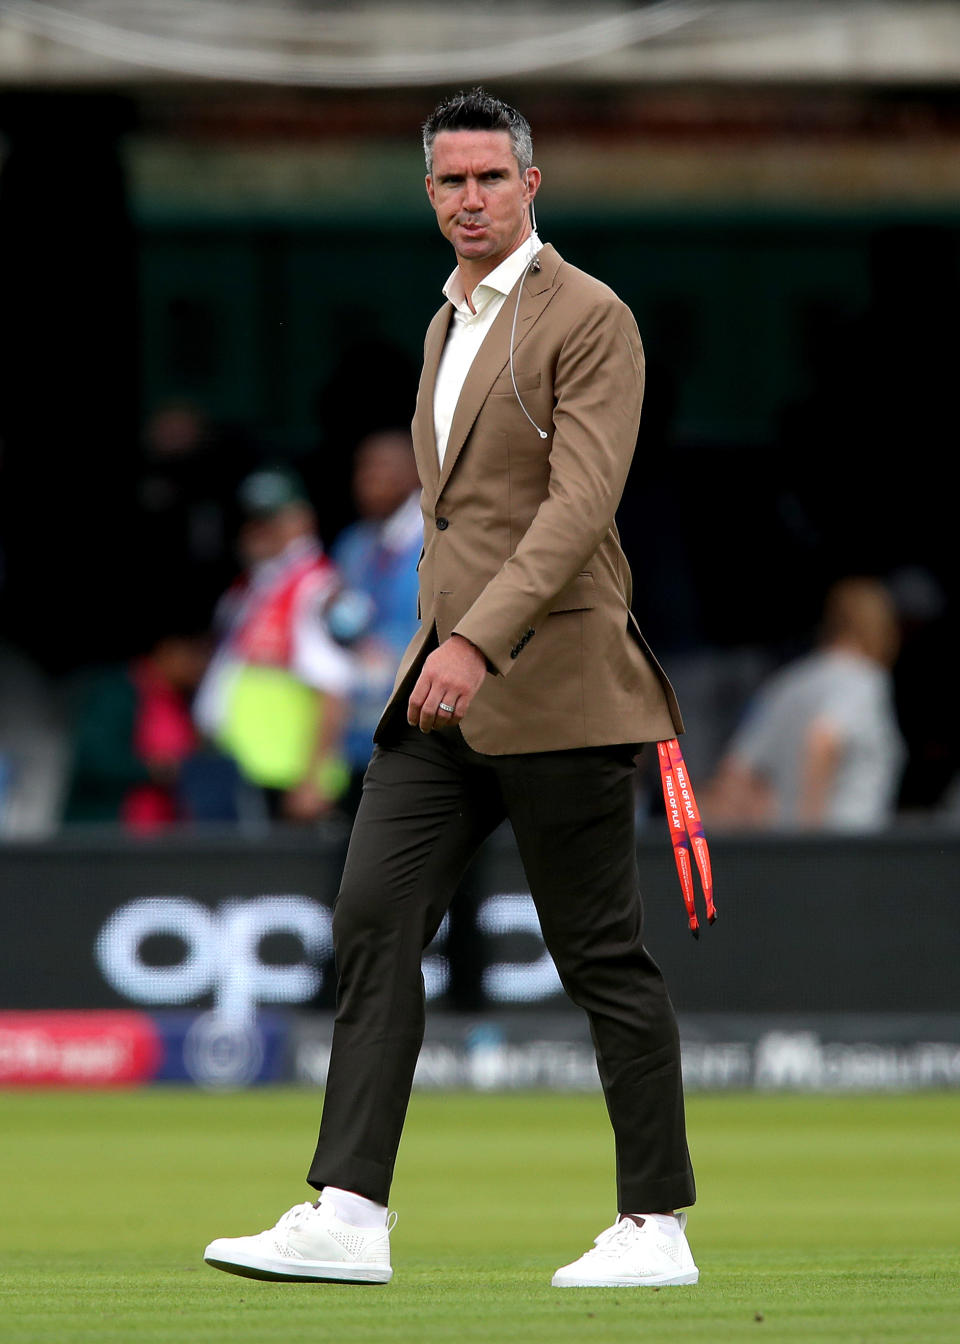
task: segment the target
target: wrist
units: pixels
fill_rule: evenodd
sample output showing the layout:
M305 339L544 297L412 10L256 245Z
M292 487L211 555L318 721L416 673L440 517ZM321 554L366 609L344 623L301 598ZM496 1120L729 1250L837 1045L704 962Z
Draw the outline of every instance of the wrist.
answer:
M455 631L449 638L451 642L455 641L460 645L471 651L482 663L486 671L495 672L496 670L485 653L481 648L468 638Z

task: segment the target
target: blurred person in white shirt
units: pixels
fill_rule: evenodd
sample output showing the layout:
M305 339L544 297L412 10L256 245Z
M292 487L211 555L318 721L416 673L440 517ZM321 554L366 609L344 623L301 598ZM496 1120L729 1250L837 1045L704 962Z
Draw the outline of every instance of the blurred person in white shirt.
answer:
M702 802L712 821L732 827L778 827L790 829L867 830L882 828L892 818L906 755L894 705L892 670L901 639L894 602L883 584L872 578L848 577L837 582L826 595L819 648L776 671L756 694L723 757Z

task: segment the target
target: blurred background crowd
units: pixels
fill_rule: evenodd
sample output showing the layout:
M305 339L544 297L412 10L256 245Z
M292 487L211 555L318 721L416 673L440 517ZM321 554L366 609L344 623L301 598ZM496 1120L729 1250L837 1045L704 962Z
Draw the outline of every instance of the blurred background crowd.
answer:
M409 433L423 335L450 264L425 199L417 129L441 93L480 78L528 114L545 183L538 202L540 236L614 287L635 312L648 355L648 385L637 455L618 519L635 580L634 613L677 688L689 730L683 746L708 824L716 828L873 830L906 823L960 825L960 735L948 672L957 595L949 442L956 442L957 297L960 290L960 26L956 6L934 3L602 5L588 24L576 4L491 5L472 17L431 2L391 6L82 0L70 10L27 0L0 9L0 838L22 840L95 824L147 834L178 825L303 826L349 818L398 658L415 627L420 523ZM653 823L659 790L649 752L641 760L637 813Z

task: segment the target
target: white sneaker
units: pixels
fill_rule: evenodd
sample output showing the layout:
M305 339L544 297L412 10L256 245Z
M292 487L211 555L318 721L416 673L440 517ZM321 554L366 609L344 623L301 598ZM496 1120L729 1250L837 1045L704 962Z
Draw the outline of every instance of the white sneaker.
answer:
M282 1216L273 1228L256 1235L234 1238L220 1238L210 1243L203 1254L205 1262L215 1268L246 1277L266 1280L311 1281L368 1284L384 1284L391 1280L389 1234L396 1222L396 1215L392 1213L385 1228L358 1228L337 1218L332 1203L321 1196L317 1204L305 1203L295 1206Z
M641 1286L657 1287L694 1284L698 1281L699 1271L694 1262L685 1234L686 1213L677 1216L680 1231L675 1236L663 1232L653 1217L647 1217L642 1227L629 1218L623 1218L597 1236L594 1247L574 1262L557 1270L552 1279L552 1287L618 1287Z

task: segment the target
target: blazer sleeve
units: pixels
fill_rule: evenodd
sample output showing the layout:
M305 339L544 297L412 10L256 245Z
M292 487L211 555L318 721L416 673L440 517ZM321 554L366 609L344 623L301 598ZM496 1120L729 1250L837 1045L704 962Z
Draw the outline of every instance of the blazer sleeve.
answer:
M570 329L559 352L554 377L554 407L548 492L515 550L456 625L454 631L477 645L497 672L504 676L512 667L511 651L548 611L554 598L581 570L600 545L614 521L636 445L644 383L643 353L637 326L629 309L612 295L588 307Z

